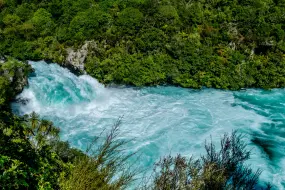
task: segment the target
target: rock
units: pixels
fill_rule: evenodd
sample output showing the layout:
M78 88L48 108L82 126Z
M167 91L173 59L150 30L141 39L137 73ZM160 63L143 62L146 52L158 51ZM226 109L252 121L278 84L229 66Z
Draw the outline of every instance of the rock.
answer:
M29 99L25 98L17 98L15 101L15 102L25 105L29 102Z
M13 75L12 83L14 87L13 89L15 90L15 94L21 93L26 85L27 87L28 85L28 76L24 70L23 68L18 68L16 71L14 77ZM33 70L29 71L32 72L32 71Z
M13 100L16 96L18 94L22 92L24 88L24 87L28 85L28 78L29 74L33 72L31 65L10 58L6 61L0 64L0 75L5 78L3 79L8 82L8 86L5 87L4 93L3 95L5 99L5 101L3 105L8 103L8 102Z
M74 48L68 48L66 49L67 55L65 61L65 66L69 67L73 67L74 70L78 70L84 73L84 64L88 54L89 53L91 49L93 49L97 47L97 45L95 41L86 41L84 45L79 49L77 50L72 49Z
M2 64L7 61L5 57L0 55L0 63Z
M15 95L21 92L24 88L24 87L28 85L28 75L34 71L32 67L28 64L21 62L21 64L12 66L11 69L3 71L3 76L6 76L9 80L11 84L11 86L13 90L13 94ZM19 61L15 61L15 63L17 62Z

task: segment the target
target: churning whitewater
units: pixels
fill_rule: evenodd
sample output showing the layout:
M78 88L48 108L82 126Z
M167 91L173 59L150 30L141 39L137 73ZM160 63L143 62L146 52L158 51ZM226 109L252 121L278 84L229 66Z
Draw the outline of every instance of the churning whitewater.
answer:
M29 77L29 86L17 98L25 100L12 105L14 113L21 114L28 114L35 110L41 116L54 122L55 126L60 127L62 140L68 140L73 146L84 149L87 144L105 128L110 128L119 117L123 116L121 128L122 139L133 139L126 149L131 152L138 151L140 166L146 170L151 171L154 164L161 156L180 153L186 156L199 156L204 153L205 140L211 136L214 142L218 144L220 138L225 131L229 133L236 129L240 132L245 134L249 149L253 149L253 153L249 162L254 169L261 168L263 172L260 179L272 183L278 189L284 189L285 185L285 89L277 89L268 91L253 89L235 92L210 89L197 90L174 87L146 87L141 89L120 87L114 88L106 88L88 75L78 77L56 64L48 64L44 62L29 62L35 70L34 74Z

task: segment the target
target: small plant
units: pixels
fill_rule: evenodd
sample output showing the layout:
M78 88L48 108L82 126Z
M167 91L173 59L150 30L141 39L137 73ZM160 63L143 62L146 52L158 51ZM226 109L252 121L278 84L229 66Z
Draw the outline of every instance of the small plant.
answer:
M180 155L175 157L169 156L162 158L159 162L155 164L154 173L150 185L146 185L141 189L170 190L188 190L225 189L254 189L258 182L258 179L261 173L259 169L255 172L243 163L250 158L250 151L246 149L246 145L242 140L243 136L234 131L231 135L225 134L221 140L221 149L217 151L215 145L211 142L205 144L206 154L195 161L193 158L188 159ZM268 185L266 189L270 189L271 185Z
M135 170L128 167L127 160L134 154L125 154L121 148L128 142L126 141L117 139L119 132L120 119L114 125L111 130L106 136L104 142L96 148L94 144L98 145L100 138L96 138L86 150L86 155L81 157L75 161L74 166L71 170L70 173L61 180L61 189L68 190L96 190L112 190L123 189L127 187L133 180L135 174Z
M60 129L54 126L52 122L44 119L40 119L40 116L34 112L33 111L30 115L26 115L25 117L26 123L25 121L26 127L25 134L29 139L31 143L37 151L38 150L40 149L47 144L58 139L59 139L59 135Z

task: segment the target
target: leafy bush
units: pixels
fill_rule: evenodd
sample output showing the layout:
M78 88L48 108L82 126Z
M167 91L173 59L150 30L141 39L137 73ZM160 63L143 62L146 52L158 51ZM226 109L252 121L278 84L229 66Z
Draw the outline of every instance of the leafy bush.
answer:
M71 148L68 142L63 142L59 140L59 129L53 126L52 122L46 120L40 119L36 113L32 113L23 117L18 117L8 112L0 111L0 188L3 189L83 189L122 189L126 187L131 183L136 172L134 168L130 168L127 161L134 154L126 154L120 149L128 142L117 139L119 133L118 129L120 122L118 121L104 139L102 138L96 138L88 148L85 153L75 148Z
M47 136L43 136L44 121L36 121L42 123L34 128L28 124L35 121L30 118L24 120L9 113L1 111L0 114L0 156L0 170L1 174L0 181L0 188L5 189L54 189L58 188L58 181L61 172L62 172L69 167L60 160L58 156L50 149L52 148L43 142L47 142ZM53 134L49 132L48 136L52 136ZM39 130L42 132L33 133Z
M205 144L206 155L196 160L192 158L188 159L180 155L174 156L176 157L169 156L162 158L155 166L154 174L152 179L153 183L149 186L144 186L145 189L167 190L180 189L200 189L198 190L207 189L254 189L258 182L258 178L261 173L261 170L254 171L243 163L250 158L250 151L247 150L245 144L242 140L242 136L234 132L231 135L225 134L221 140L221 146L220 150L216 150L215 145L211 142ZM270 185L266 188L270 190Z

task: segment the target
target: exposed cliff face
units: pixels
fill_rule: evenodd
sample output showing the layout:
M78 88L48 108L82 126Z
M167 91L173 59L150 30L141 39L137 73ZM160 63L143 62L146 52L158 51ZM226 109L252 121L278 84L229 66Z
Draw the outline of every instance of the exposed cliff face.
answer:
M84 73L84 64L88 54L89 54L90 51L97 48L97 45L95 41L86 41L82 47L76 50L75 50L72 48L68 48L66 49L67 55L65 61L65 66L70 67L68 68L72 67L72 69L79 71L82 73Z

